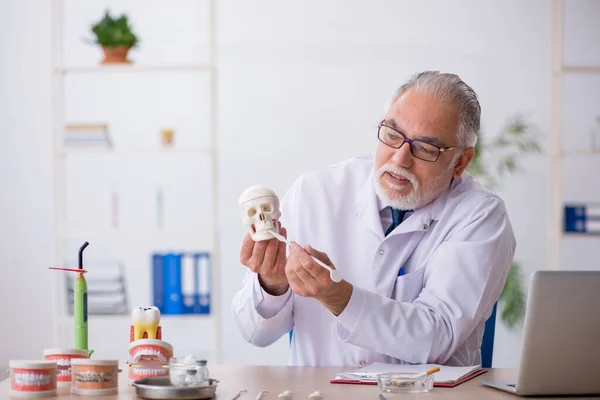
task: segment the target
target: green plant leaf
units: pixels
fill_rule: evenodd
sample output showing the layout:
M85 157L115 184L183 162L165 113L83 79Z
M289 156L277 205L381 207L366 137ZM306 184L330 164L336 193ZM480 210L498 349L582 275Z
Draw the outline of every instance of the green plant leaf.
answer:
M513 262L509 270L504 288L500 298L502 305L501 319L506 326L510 329L513 329L522 323L525 315L525 296L523 292L521 266L517 262Z
M127 16L123 14L116 19L111 16L109 10L106 10L104 15L101 20L92 25L91 30L95 37L94 43L104 46L111 47L123 46L130 47L135 47L139 42L138 38L133 32Z
M480 137L475 148L475 155L466 170L476 177L487 187L492 190L500 187L506 176L524 171L521 164L522 157L528 154L543 152L535 130L530 122L522 114L517 114L509 119L497 136L493 140L486 142ZM518 263L514 262L510 268L505 286L500 297L503 308L500 317L503 322L509 329L513 329L522 323L525 313L525 296L523 292L521 271ZM491 153L495 163L489 163Z

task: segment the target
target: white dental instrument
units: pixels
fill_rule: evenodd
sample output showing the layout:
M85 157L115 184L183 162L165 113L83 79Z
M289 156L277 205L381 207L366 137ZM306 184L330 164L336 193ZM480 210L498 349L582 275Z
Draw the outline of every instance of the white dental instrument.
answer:
M245 389L241 389L237 394L233 396L231 400L236 400L240 397L242 393L247 392L247 390Z
M313 256L311 256L315 262L326 269L330 272L330 277L332 281L337 283L341 282L342 278L342 277L341 273L337 270L333 269L329 266L320 260ZM268 231L277 239L290 245L290 242L286 240L286 238L278 233L272 230Z

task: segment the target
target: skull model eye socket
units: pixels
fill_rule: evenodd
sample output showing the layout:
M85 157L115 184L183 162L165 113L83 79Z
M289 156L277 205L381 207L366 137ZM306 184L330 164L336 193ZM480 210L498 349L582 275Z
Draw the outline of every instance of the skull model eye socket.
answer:
M271 204L267 203L268 204L263 204L262 207L262 211L265 212L270 212L272 211L272 207Z
M253 208L250 208L247 212L248 217L254 217L256 213L256 208L252 207Z

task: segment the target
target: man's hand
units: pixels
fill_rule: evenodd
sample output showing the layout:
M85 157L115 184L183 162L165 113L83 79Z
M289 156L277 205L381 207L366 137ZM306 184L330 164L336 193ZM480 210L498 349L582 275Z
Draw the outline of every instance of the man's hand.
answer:
M290 286L295 293L307 297L313 297L323 304L335 315L339 315L345 308L352 294L352 285L344 280L336 284L330 279L330 275L328 271L313 260L312 255L332 268L336 269L326 254L318 251L307 245L303 248L293 241L290 246L290 254L285 267L285 272Z
M260 284L267 293L278 296L284 294L287 290L289 286L285 272L286 258L286 244L274 238L269 240L255 242L248 233L243 242L240 253L240 262L258 274ZM280 227L280 234L287 238L287 233L284 227Z

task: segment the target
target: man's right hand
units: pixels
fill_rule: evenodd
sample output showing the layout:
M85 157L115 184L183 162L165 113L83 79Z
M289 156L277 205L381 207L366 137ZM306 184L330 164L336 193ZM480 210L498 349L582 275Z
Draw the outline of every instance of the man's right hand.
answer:
M287 291L289 286L285 272L286 259L286 243L282 242L275 238L267 240L256 242L251 238L250 234L246 234L240 252L240 262L254 272L258 274L260 284L267 293L277 296L282 295ZM287 238L287 233L284 227L280 227L280 234Z

